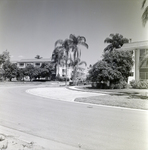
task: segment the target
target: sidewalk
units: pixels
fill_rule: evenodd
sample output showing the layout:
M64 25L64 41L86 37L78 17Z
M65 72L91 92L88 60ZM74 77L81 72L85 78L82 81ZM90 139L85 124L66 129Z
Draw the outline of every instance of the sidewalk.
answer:
M12 129L2 126L0 126L0 137L4 136L4 140L2 141L0 141L0 149L1 149L7 145L7 150L79 150L79 148L68 145L62 143L47 139L42 138L35 135L28 134L17 130ZM14 136L11 136L12 135Z

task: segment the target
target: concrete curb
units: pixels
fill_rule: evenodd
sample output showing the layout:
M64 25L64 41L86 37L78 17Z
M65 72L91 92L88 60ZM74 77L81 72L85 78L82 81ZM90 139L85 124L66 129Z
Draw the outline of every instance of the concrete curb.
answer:
M20 131L15 129L7 128L9 127L0 126L0 133L4 134L8 136L8 135L11 136L9 135L13 136L18 139L28 143L32 142L36 145L41 146L44 148L46 149L44 150L79 150L79 147L76 147L61 143L53 140L47 139L34 135L29 134L22 131Z

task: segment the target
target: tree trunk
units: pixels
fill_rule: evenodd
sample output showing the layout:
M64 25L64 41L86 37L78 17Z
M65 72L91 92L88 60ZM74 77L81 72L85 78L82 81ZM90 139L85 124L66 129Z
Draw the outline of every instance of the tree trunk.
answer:
M66 80L65 84L67 87L67 59L66 62Z

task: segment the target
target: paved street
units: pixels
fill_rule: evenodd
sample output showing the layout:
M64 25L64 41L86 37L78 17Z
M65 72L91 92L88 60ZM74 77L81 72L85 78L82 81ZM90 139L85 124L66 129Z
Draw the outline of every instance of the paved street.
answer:
M117 108L113 107L97 106L88 104L76 103L69 102L68 99L72 96L89 96L89 94L96 94L94 93L87 93L83 92L81 93L63 88L52 87L44 88L45 91L52 92L53 94L50 93L51 97L45 98L47 95L44 97L39 96L33 95L26 93L28 89L32 92L36 91L35 87L31 86L16 86L0 87L0 125L6 127L17 130L22 131L22 133L30 134L53 142L52 144L58 145L59 143L64 144L74 149L93 150L148 150L148 111L128 109ZM39 91L42 91L41 87L37 87ZM58 95L61 97L58 99Z

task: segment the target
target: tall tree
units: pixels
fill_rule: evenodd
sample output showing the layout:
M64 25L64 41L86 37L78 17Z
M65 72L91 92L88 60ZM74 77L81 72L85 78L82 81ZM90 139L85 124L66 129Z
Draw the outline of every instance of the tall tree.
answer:
M105 61L101 60L102 61L99 61L93 65L91 69L89 70L89 74L88 79L93 82L94 82L98 83L97 82L101 83L102 82L107 83L109 81L110 83L115 82L119 82L122 78L122 73L117 70L114 70L110 65L110 64Z
M77 47L80 45L82 45L86 47L87 49L88 47L88 45L87 45L85 37L81 36L76 37L75 35L71 34L70 33L69 39L63 40L65 41L61 40L57 40L55 43L55 46L57 50L58 48L57 52L58 54L62 53L63 57L61 58L65 61L66 71L66 86L67 84L67 76L68 62L72 57L73 61L74 61L79 58L80 60L81 53L80 49Z
M73 59L75 60L79 58L80 60L81 56L81 48L80 50L79 46L83 46L87 48L88 48L88 44L86 42L86 38L83 36L77 36L76 38L76 36L72 34L71 33L69 37L70 41L71 46L72 45Z
M56 46L52 54L52 63L54 63L56 75L59 75L59 66L62 64L64 56L64 50L61 48L57 46Z
M142 5L142 9L144 9L144 11L142 15L142 21L144 26L145 26L148 20L148 6L145 7L146 1L148 0L143 0Z
M63 51L64 55L64 57L63 57L65 61L66 69L66 87L67 85L67 75L68 63L69 55L71 47L71 41L68 39L64 40L65 41L61 40L57 40L55 43L55 47L56 47L61 51Z
M117 48L121 48L122 47L124 43L128 43L130 41L126 38L125 38L121 35L117 33L118 34L110 34L110 37L107 37L104 41L104 43L109 43L109 44L104 50L104 52L109 51L111 51Z
M81 61L80 58L78 58L74 60L71 59L70 64L73 68L73 72L72 79L75 84L78 76L78 71L83 71L84 68L82 67L83 63L86 67L87 65L88 64L84 61Z
M124 81L128 81L127 80L130 75L133 64L132 55L134 54L130 51L123 51L115 50L113 51L104 53L103 58L102 60L108 63L110 67L114 70L116 70L120 72L121 72L122 76L122 78Z

